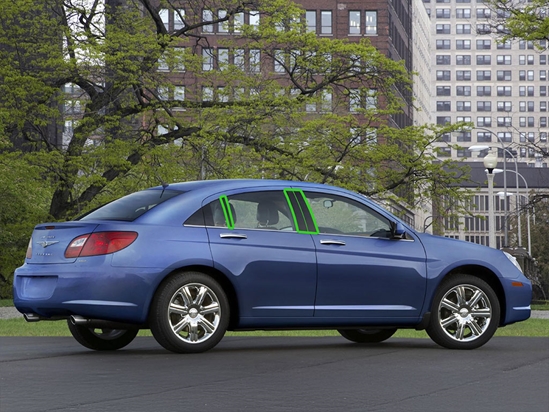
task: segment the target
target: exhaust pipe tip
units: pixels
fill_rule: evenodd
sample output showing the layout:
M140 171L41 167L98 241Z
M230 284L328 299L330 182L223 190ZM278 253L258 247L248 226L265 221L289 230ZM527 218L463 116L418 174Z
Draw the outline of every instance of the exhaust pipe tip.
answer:
M24 313L23 315L24 319L28 322L37 322L41 320L41 317L38 315L34 313Z
M90 322L89 321L89 320L80 316L75 315L71 315L69 318L70 321L72 325L76 326L78 325L82 325Z

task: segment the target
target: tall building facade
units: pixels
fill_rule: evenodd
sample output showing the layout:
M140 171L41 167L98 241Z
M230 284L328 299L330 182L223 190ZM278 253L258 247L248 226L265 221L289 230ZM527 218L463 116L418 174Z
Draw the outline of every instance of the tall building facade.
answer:
M511 147L520 161L531 167L547 167L547 159L542 159L528 143L535 143L547 149L548 119L548 68L549 52L545 49L546 43L540 42L541 49L537 49L535 43L523 41L500 41L504 28L500 26L495 27L495 21L506 16L492 10L481 0L423 0L432 20L433 50L431 62L433 68L432 81L435 86L432 105L436 123L441 124L461 122L470 122L474 123L473 129L446 135L439 144L441 157L469 158L476 155L467 148L473 145L494 146L501 161L511 155L505 149ZM452 149L447 143L460 146Z

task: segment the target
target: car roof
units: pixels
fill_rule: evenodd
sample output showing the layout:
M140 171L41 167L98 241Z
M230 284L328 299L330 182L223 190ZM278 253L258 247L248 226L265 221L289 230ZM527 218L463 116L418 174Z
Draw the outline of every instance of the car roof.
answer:
M294 181L279 180L257 179L219 179L215 180L189 181L187 182L173 183L166 186L158 186L150 189L170 189L182 191L207 190L215 191L219 190L221 191L242 188L248 188L269 186L282 187L292 187L326 189L329 188L340 190L344 190L344 189L317 183Z

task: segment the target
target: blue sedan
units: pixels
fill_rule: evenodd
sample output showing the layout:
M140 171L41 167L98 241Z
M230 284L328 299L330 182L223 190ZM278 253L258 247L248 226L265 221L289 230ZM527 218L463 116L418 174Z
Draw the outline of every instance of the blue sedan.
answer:
M336 329L345 339L360 343L381 342L391 337L398 328L425 329L433 341L446 348L473 349L487 343L498 327L530 318L531 285L512 256L498 250L471 243L419 233L369 199L338 187L299 182L259 180L219 180L177 183L139 191L102 206L71 222L37 224L32 235L24 265L16 270L14 281L14 304L28 321L66 320L73 337L85 347L96 350L118 350L131 342L140 329L150 329L157 342L168 350L181 353L202 352L215 347L227 330Z

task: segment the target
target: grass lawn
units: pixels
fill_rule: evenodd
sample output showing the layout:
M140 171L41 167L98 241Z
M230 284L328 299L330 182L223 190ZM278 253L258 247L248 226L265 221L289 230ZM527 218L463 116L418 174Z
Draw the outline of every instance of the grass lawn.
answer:
M0 320L0 336L71 336L65 321L44 321L33 323L29 323L20 317L15 319L10 319ZM549 319L529 319L529 320L497 329L496 336L549 337ZM226 336L339 336L336 330L322 330L320 331L266 331L244 332L228 332ZM426 331L420 331L401 329L393 336L403 338L428 338ZM139 336L152 336L149 330L140 331Z

